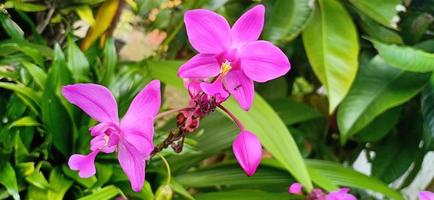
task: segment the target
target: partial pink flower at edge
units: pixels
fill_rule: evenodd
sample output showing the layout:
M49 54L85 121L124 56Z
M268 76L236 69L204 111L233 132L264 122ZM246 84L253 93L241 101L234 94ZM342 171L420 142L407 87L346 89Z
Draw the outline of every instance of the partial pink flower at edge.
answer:
M117 148L119 161L123 170L130 180L133 191L140 191L143 187L145 176L145 160L148 159L153 149L153 133L154 135L153 121L159 110L161 102L160 87L160 81L154 80L149 83L133 100L127 112L119 123L117 104L114 97L108 89L103 86L89 83L69 85L62 87L62 94L69 102L79 107L91 117L100 123L90 129L91 134L93 138L91 141L91 153L87 155L74 154L70 158L68 164L71 169L79 171L79 176L85 178L95 175L95 170L94 159L99 152L108 153L114 152Z
M291 184L289 188L288 187L288 191L290 194L301 195L303 194L302 187L303 186L299 183L295 182L296 183Z
M256 171L256 170L259 165L262 158L262 147L258 138L253 133L244 130L240 132L236 139L234 140L232 148L235 156L239 164L244 171L248 176L252 176Z
M423 192L419 192L419 200L434 200L434 193L429 191L421 191Z
M290 64L288 59L284 53L270 42L258 40L263 28L265 8L263 5L258 5L249 10L240 17L231 28L225 18L211 11L203 9L190 10L185 13L184 18L188 37L191 44L199 53L180 67L178 74L181 78L192 79L203 79L214 78L221 81L214 84L222 84L218 86L215 85L208 89L217 89L220 94L222 87L235 98L241 107L245 110L249 110L253 101L254 93L254 88L253 81L264 82L277 78L287 73L290 69ZM217 92L210 90L204 91L209 94Z

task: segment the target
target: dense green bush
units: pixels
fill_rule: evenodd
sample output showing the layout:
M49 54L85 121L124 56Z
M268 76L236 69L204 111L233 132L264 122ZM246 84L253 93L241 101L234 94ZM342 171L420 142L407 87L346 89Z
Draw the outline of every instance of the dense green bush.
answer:
M111 199L117 197L136 199L169 199L173 190L173 199L283 199L300 198L287 193L288 186L296 180L308 191L315 187L330 191L343 187L351 187L351 193L361 199L389 198L394 199L415 198L417 194L403 196L400 191L410 185L420 170L426 154L434 149L434 32L434 2L429 0L273 0L242 1L236 0L88 0L46 0L30 1L9 0L0 3L0 175L0 199L12 198L17 199ZM187 136L182 153L176 153L169 147L148 161L145 186L141 192L133 192L114 155L101 155L96 159L97 176L84 179L67 167L68 157L74 153L88 153L90 136L88 129L96 123L61 95L61 87L70 83L91 82L108 86L115 96L121 116L125 112L134 96L153 78L163 82L163 98L162 111L184 106L188 95L177 73L178 67L195 54L188 41L183 22L184 11L202 7L217 12L233 23L244 11L259 3L266 7L266 19L261 38L272 42L280 47L290 59L292 70L283 77L257 85L253 106L249 112L243 111L232 98L224 103L249 129L257 135L266 151L257 173L248 178L237 165L230 148L238 132L235 125L218 111L201 120L199 130ZM162 142L176 125L174 115L157 120L155 144ZM350 167L360 155L365 155L371 166L371 177L358 172ZM91 28L83 38L79 29L89 23ZM434 181L429 186L420 190L434 190ZM401 177L402 181L397 184L389 184ZM140 46L142 40L148 41L148 46ZM140 38L132 38L137 31Z

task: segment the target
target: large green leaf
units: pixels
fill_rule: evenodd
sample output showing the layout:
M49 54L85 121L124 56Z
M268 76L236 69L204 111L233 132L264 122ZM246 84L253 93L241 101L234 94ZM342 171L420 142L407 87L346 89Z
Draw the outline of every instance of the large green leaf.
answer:
M32 77L36 84L41 88L45 88L45 85L47 76L45 72L38 66L32 63L24 61L23 63L22 61L22 65Z
M358 38L355 26L351 18L339 1L335 0L319 0L319 9L314 10L314 16L310 23L303 32L303 41L309 61L317 77L325 87L328 95L329 103L329 112L332 113L347 94L356 76L358 68L358 61L359 47Z
M399 68L403 70L415 72L429 72L434 70L434 53L430 53L410 47L406 46L400 46L393 44L385 44L375 40L371 40L378 51L381 57L389 64L394 67Z
M362 189L366 189L381 193L388 197L398 200L405 200L400 193L388 187L389 186L376 178L370 177L365 175L350 168L344 167L337 163L327 161L315 160L307 160L306 162L309 169L315 169L315 171L327 178L337 185L357 188Z
M378 141L379 140L386 136L395 126L398 123L402 108L402 106L399 106L388 110L381 114L365 127L357 133L357 138L363 141L368 142Z
M418 93L424 86L430 77L430 73L417 73L404 71L396 68L391 67L384 62L379 56L376 56L365 66L361 68L360 72L350 92L339 108L338 113L338 124L341 135L341 141L344 142L352 135L359 131L367 125L379 115L389 109L405 102Z
M0 184L4 186L7 190L7 191L15 200L19 200L20 198L20 196L18 192L18 186L17 181L16 174L13 167L12 166L9 162L7 162L2 166L0 168Z
M230 99L224 103L224 106L228 108L246 127L246 129L256 134L259 138L262 144L278 161L282 163L285 167L300 183L304 185L306 189L310 191L313 187L308 173L301 155L294 140L285 125L273 109L267 104L265 100L258 95L255 95L255 99L251 109L247 112L241 109L233 99ZM182 81L176 75L180 62L168 61L170 62L160 61L156 61L148 63L151 72L151 76L155 77L168 84L181 89L183 88Z
M376 1L368 0L349 0L353 5L365 14L385 26L395 29L397 29L397 24L399 21L398 11L404 11L405 7L401 4L401 0L374 0Z
M273 3L270 9L267 9L268 14L266 20L264 31L262 37L265 39L275 43L291 40L295 38L302 30L305 26L312 12L312 9L309 5L309 0L278 0Z
M252 189L252 188L263 189L266 187L279 191L285 191L289 184L293 181L287 172L279 169L262 166L258 169L254 176L248 177L244 173L238 164L226 164L216 167L206 168L186 173L181 174L175 177L175 180L182 185L186 187L195 187L199 188L206 187L214 187L217 185L233 187L242 187Z
M320 112L309 106L303 103L297 101L291 98L279 98L281 99L277 99L271 100L269 102L270 104L280 117L285 124L287 125L291 125L305 121L323 117L323 116Z

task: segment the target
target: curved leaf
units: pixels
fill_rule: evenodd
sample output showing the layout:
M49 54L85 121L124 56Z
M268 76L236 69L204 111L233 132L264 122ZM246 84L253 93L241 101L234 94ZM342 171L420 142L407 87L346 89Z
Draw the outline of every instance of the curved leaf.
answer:
M430 73L418 73L408 72L391 67L384 62L379 56L375 56L366 66L361 68L360 72L350 92L339 108L338 113L338 124L341 135L341 141L344 142L352 135L359 131L367 125L379 115L389 109L405 102L410 99L420 91L430 78Z
M7 190L7 191L15 200L19 200L20 198L20 196L18 192L18 186L17 181L16 174L13 167L12 166L9 162L7 162L2 166L0 166L0 184L4 186Z
M400 200L405 200L400 193L388 187L388 185L375 178L367 176L350 168L344 167L339 164L327 161L315 160L307 160L306 162L309 169L315 169L317 172L331 180L331 181L337 185L343 186L352 187L363 189L368 189L377 192L381 193L393 199Z
M358 65L358 59L359 49L358 38L355 26L349 15L341 4L336 0L319 0L319 9L314 10L314 16L310 23L303 32L303 41L309 61L317 77L325 87L329 98L329 112L332 113L338 105L344 98L347 94L356 76Z
M432 144L434 140L434 75L431 79L429 86L423 91L421 98L421 108L423 116L425 126L426 126L428 134L428 138L424 138L429 141L428 142ZM426 144L424 145L428 145L430 144Z
M381 57L389 64L394 67L399 68L403 70L415 72L428 72L434 70L434 53L430 53L410 47L406 46L400 46L392 44L385 44L375 40L371 40L378 51Z
M368 0L349 0L353 5L365 14L385 26L395 29L397 28L397 24L399 21L398 11L405 11L405 7L401 4L401 0L374 0L376 1Z
M264 31L262 37L265 39L275 43L292 40L300 33L307 23L308 20L312 13L312 9L309 5L309 0L276 0L270 9L266 9L269 14L267 16Z
M0 22L2 25L4 29L9 36L14 39L24 39L24 33L22 29L11 19L5 14L0 12Z

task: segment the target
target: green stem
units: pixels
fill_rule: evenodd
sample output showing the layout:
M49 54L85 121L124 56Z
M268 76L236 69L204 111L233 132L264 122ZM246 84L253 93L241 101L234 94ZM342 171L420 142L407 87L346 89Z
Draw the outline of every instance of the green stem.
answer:
M155 154L157 155L161 158L164 163L166 168L167 174L166 184L169 185L170 185L171 181L171 171L170 166L166 159L159 153Z

